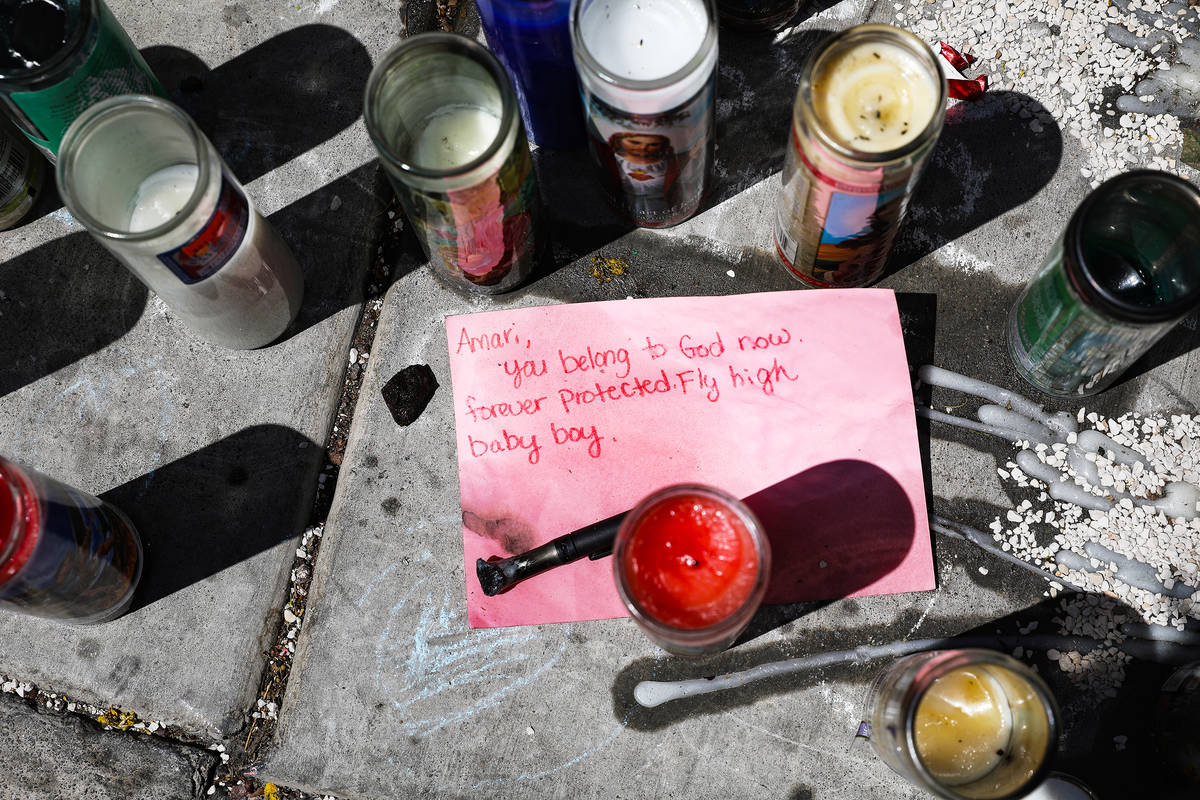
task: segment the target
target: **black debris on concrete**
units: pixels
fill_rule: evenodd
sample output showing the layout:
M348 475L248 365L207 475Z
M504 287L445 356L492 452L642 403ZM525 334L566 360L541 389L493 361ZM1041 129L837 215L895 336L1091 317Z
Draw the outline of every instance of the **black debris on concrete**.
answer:
M409 366L399 371L381 389L384 401L396 422L403 427L409 425L417 419L427 406L439 385L433 372L427 364Z

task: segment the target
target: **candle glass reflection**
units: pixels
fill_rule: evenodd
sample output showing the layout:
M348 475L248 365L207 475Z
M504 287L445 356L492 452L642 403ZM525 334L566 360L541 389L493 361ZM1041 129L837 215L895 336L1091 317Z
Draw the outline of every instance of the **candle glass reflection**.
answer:
M209 341L234 349L253 349L278 339L298 313L303 295L303 277L292 253L270 223L263 218L206 137L181 109L157 97L124 94L90 107L70 126L63 138L57 169L58 186L66 207L83 226L166 303L187 326Z
M756 32L777 30L785 26L799 10L801 0L716 0L721 24L730 28L750 32Z
M570 0L480 0L477 4L481 22L489 47L511 75L529 140L541 147L560 149L582 147L586 141L577 76L572 54L568 19Z
M697 212L707 190L714 156L714 103L717 50L716 12L712 0L571 0L571 36L584 102L590 149L612 202L634 223L643 227L667 227L681 222Z
M727 648L746 627L764 597L770 570L770 545L757 518L740 500L716 488L697 484L677 484L660 490L645 498L623 519L614 542L613 572L618 592L631 617L654 643L672 653L689 656L710 654Z
M426 33L405 40L390 50L373 70L367 84L364 111L367 128L399 200L436 272L460 288L491 294L516 289L534 270L538 242L539 202L532 164L513 88L497 59L480 44L456 34Z
M130 606L143 569L143 546L139 535L122 511L97 498L0 456L0 606L23 613L82 625L103 623L123 614Z
M862 25L845 30L814 51L803 69L793 111L793 120L777 207L775 234L776 253L796 278L814 287L853 287L868 284L881 275L913 190L942 128L947 96L946 85L939 67L927 45L908 32L886 25Z
M1058 711L1054 698L1042 680L1024 664L1004 654L991 651L966 649L922 652L899 659L877 677L868 694L866 715L872 745L885 764L909 781L947 800L986 800L1021 797L1041 783L1047 773L1056 744Z

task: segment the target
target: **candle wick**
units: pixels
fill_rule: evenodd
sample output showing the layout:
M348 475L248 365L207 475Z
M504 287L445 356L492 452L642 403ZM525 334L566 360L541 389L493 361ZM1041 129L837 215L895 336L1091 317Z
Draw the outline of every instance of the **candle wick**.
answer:
M698 566L698 560L693 557L689 555L685 555L682 560L685 565L689 567L694 567Z

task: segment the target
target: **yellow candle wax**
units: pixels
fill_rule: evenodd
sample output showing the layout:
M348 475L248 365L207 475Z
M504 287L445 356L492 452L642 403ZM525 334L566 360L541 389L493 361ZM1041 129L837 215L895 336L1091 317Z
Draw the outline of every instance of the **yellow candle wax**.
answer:
M864 42L829 55L818 67L812 82L812 102L814 111L828 134L842 145L861 151L883 152L895 149L915 139L932 119L938 103L940 75L933 74L914 54L899 46L884 42Z
M935 680L919 701L914 719L914 743L920 760L934 777L947 786L960 785L975 781L991 772L1007 755L1013 728L1012 716L1007 696L998 682L985 671L972 667L961 667Z

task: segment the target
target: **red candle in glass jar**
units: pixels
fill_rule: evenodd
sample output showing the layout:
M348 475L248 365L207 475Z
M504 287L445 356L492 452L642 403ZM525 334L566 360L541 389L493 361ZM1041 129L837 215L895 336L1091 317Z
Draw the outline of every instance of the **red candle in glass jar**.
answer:
M738 499L719 490L701 485L677 485L658 491L641 502L623 521L614 546L614 572L619 593L631 615L654 641L671 652L693 655L715 652L728 646L743 630L762 600L769 572L769 545L755 516Z

